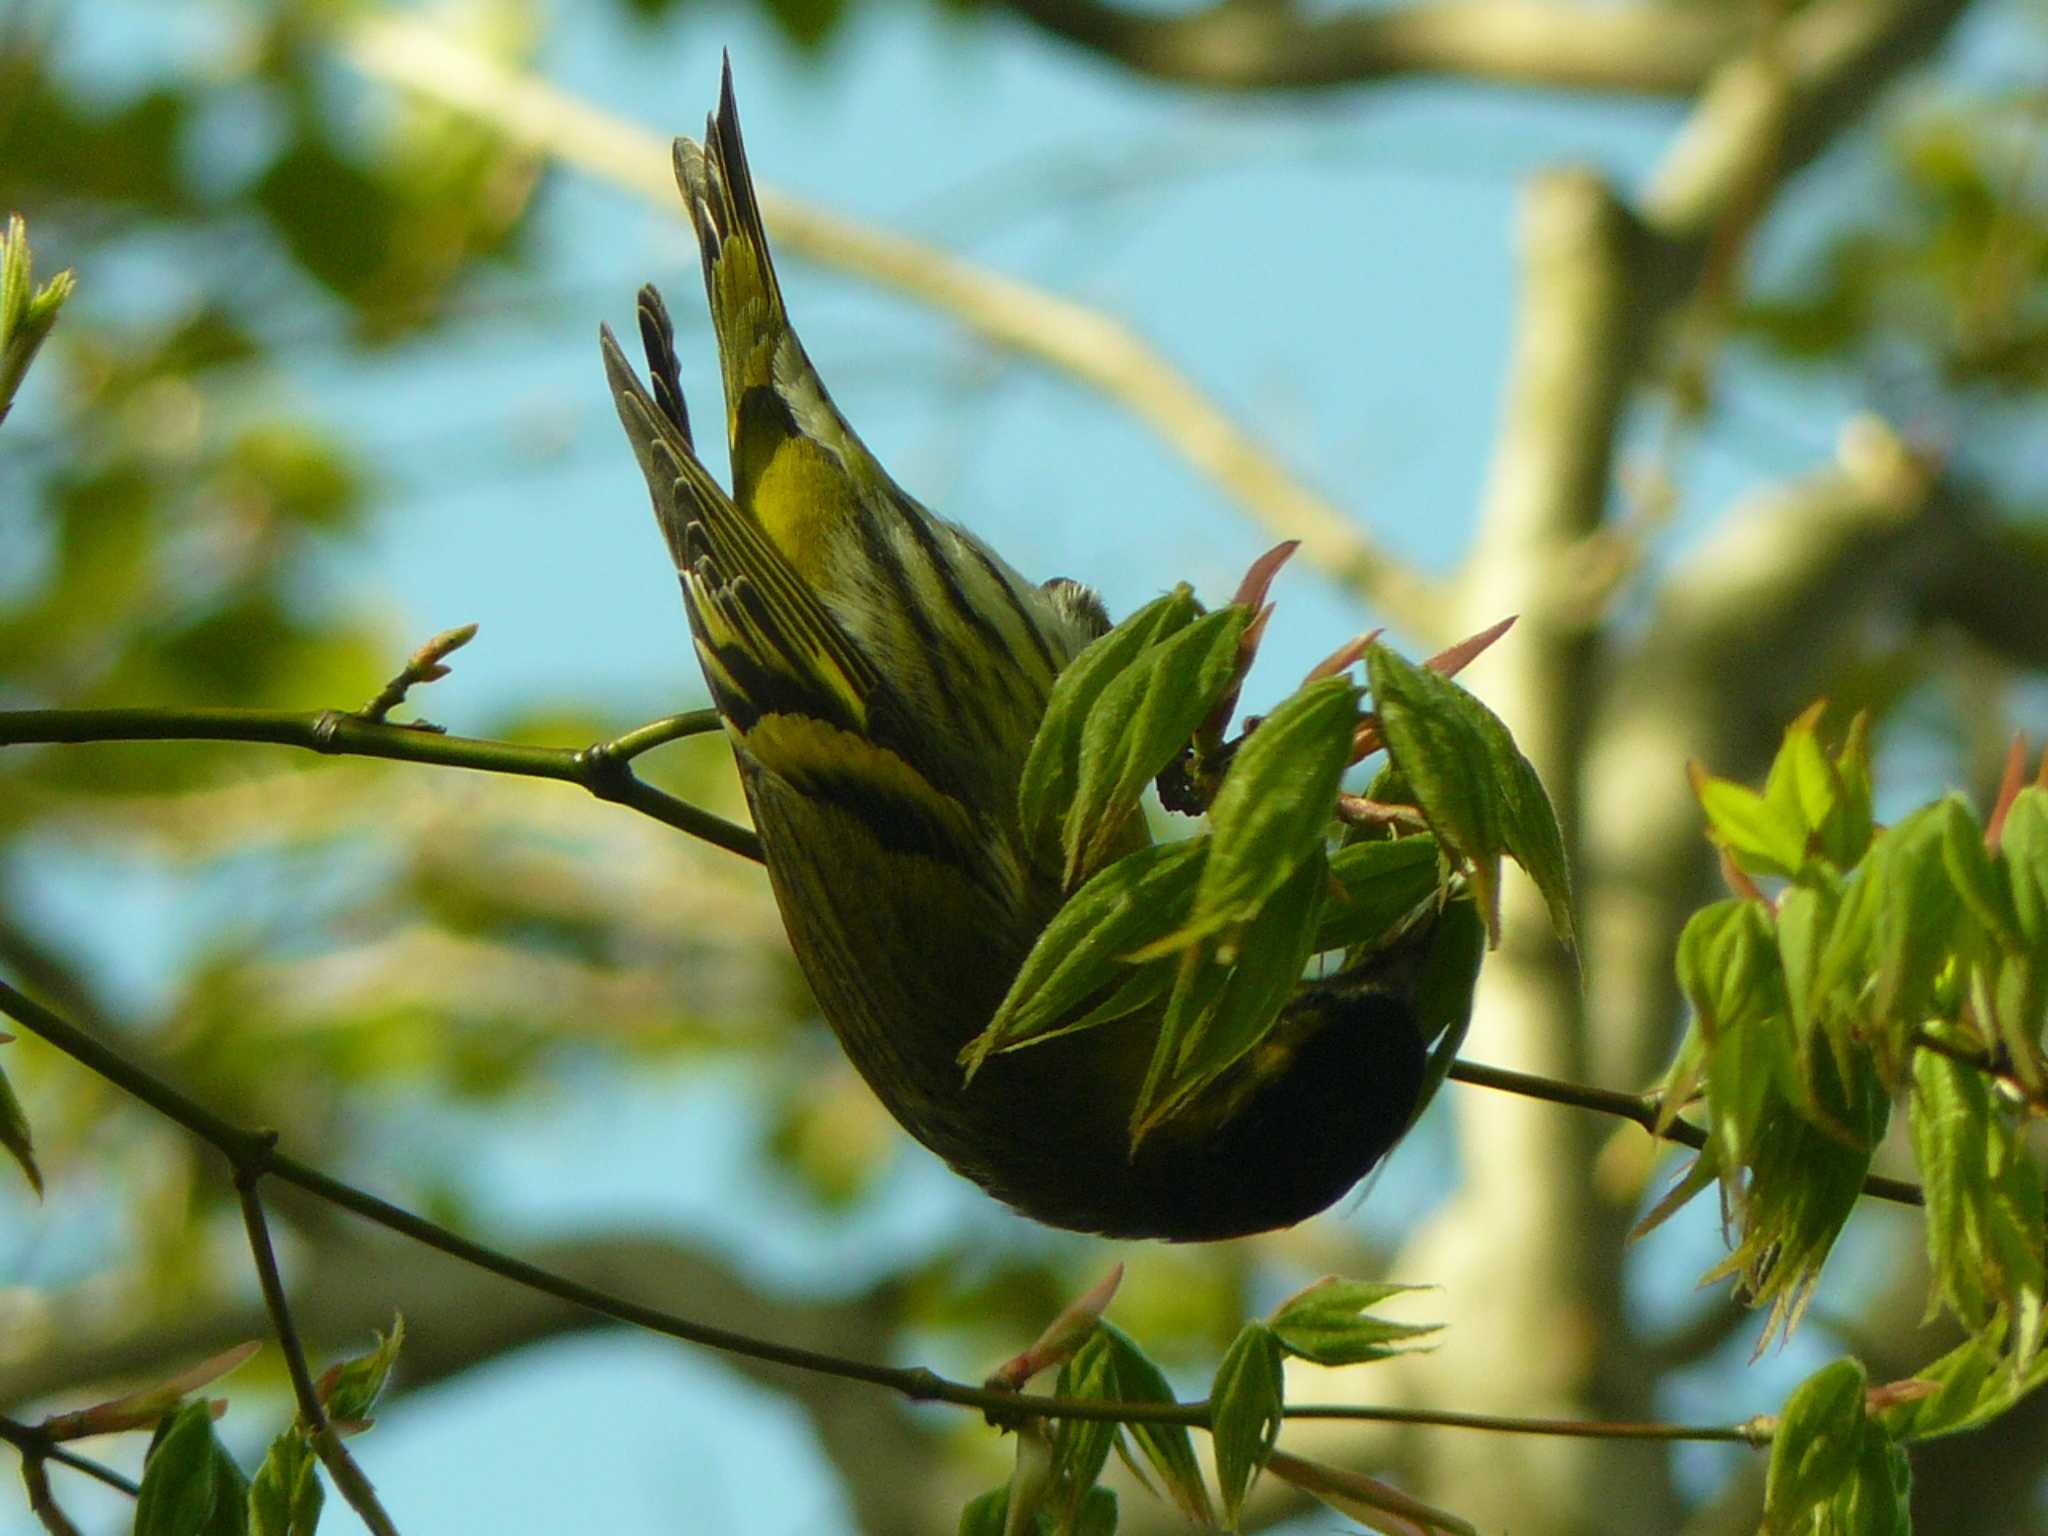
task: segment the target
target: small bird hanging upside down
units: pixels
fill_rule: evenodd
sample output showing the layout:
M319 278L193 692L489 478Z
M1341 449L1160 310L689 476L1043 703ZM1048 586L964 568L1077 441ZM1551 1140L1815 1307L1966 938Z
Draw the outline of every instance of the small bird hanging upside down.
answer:
M675 140L675 173L697 234L722 367L733 488L728 496L696 456L667 314L654 288L642 289L637 315L651 379L643 385L608 330L601 338L609 382L679 573L699 660L728 732L788 936L825 1017L868 1084L908 1131L992 1195L1048 1224L1120 1237L1214 1240L1289 1225L1328 1207L1380 1159L1409 1124L1424 1086L1427 1029L1416 1010L1414 977L1435 925L1370 964L1298 987L1269 1036L1134 1147L1130 1128L1165 1004L984 1063L967 1079L959 1055L996 1012L1033 943L1071 892L1059 860L1029 845L1019 825L1018 778L1059 673L1110 624L1096 595L1073 581L1028 582L972 533L935 516L896 485L838 412L788 320L742 146L729 67L703 144ZM1150 841L1134 820L1124 851Z

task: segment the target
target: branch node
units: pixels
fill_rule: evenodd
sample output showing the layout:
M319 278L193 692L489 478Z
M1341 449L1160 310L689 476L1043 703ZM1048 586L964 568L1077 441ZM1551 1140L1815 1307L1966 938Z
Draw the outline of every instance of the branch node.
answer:
M630 768L628 760L619 753L611 742L600 742L580 750L574 755L581 782L594 797L608 802L625 803L638 781Z
M918 1366L907 1371L901 1379L901 1390L906 1397L913 1401L937 1401L947 1396L950 1384L933 1370Z
M280 1140L280 1132L272 1128L263 1128L248 1132L238 1139L237 1145L221 1147L232 1165L235 1186L240 1191L253 1191L262 1178L273 1169L275 1152Z

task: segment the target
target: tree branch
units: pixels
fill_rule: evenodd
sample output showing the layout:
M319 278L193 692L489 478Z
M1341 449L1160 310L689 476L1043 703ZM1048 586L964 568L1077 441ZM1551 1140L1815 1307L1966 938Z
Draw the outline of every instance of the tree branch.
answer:
M1634 1094L1561 1081L1460 1059L1451 1064L1448 1075L1453 1080L1554 1104L1578 1108L1629 1120L1654 1136L1695 1149L1703 1148L1709 1139L1706 1130L1679 1119L1659 1130L1660 1103L1656 1095ZM1863 1182L1863 1191L1872 1197L1910 1206L1924 1206L1924 1193L1916 1183L1870 1174Z
M305 712L231 709L136 709L0 711L0 747L36 743L189 740L231 740L286 745L330 755L354 755L549 779L579 785L596 798L620 804L719 847L757 861L762 857L755 833L650 786L630 771L630 759L668 741L722 729L716 710L698 710L642 726L618 738L576 750L449 735L425 728L377 722L335 710Z
M258 1189L263 1169L255 1164L236 1161L233 1171L252 1257L271 1331L285 1360L304 1435L341 1494L373 1536L399 1536L369 1480L342 1441L319 1396L287 1300Z
M118 1492L133 1496L140 1491L134 1482L111 1468L70 1450L54 1440L43 1430L10 1418L0 1417L0 1440L10 1444L27 1460L50 1461L79 1472Z
M1006 0L1012 9L1045 30L1140 73L1189 85L1226 89L1321 89L1401 76L1443 75L1515 85L1662 95L1690 95L1757 29L1753 8L1729 4L1689 5L1655 4L1589 5L1540 0L1423 0L1419 3L1322 13L1282 0L1222 0L1186 14L1118 6L1101 0Z

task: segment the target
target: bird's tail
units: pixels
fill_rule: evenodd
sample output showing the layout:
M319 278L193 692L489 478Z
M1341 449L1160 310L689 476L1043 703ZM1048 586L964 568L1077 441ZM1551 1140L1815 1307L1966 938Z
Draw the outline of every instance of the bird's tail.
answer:
M725 360L728 403L736 403L749 387L768 383L774 347L789 326L740 132L729 56L724 63L718 109L708 117L702 145L682 137L674 141L674 170L699 240L710 308Z
M704 143L678 138L674 144L675 173L700 243L709 308L720 352L736 504L749 510L809 579L829 581L824 550L839 542L858 502L898 495L892 482L837 410L790 324L742 142L729 58L725 61L718 109L708 119Z

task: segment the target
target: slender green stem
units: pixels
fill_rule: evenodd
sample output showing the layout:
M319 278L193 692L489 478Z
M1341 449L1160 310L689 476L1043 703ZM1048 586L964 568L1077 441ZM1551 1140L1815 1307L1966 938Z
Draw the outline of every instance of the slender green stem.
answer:
M258 1186L263 1170L257 1166L237 1162L234 1177L244 1217L245 1227L272 1331L284 1356L301 1422L309 1442L343 1496L373 1536L399 1536L397 1527L381 1504L373 1486L336 1431L318 1394L286 1297Z
M1632 1094L1552 1079L1460 1059L1452 1064L1447 1076L1459 1082L1628 1119L1655 1136L1696 1149L1704 1147L1709 1137L1702 1128L1679 1119L1659 1128L1661 1105L1656 1095ZM1879 1199L1914 1206L1925 1205L1922 1188L1911 1182L1873 1174L1864 1178L1863 1193Z
M422 727L390 724L335 710L310 711L134 708L128 709L0 711L0 747L38 743L192 740L230 740L284 745L331 755L354 755L556 780L577 785L599 799L617 803L729 851L759 861L762 853L755 833L650 786L631 772L630 759L666 742L721 728L716 710L695 711L640 726L618 738L576 750L449 735Z
M1739 1442L1753 1446L1767 1445L1773 1436L1770 1424L1762 1420L1719 1426L1501 1416L1383 1406L1364 1411L1341 1405L1300 1405L1285 1409L1289 1419L1328 1419L1353 1420L1368 1417L1380 1422L1481 1429L1489 1431L1553 1437L1673 1441Z
M140 1491L136 1484L115 1470L70 1450L51 1438L43 1429L6 1417L0 1417L0 1440L11 1445L26 1458L57 1463L88 1476L117 1491L133 1496Z

